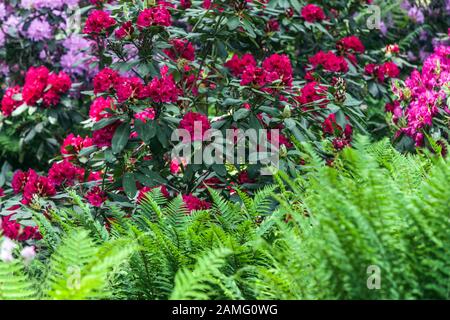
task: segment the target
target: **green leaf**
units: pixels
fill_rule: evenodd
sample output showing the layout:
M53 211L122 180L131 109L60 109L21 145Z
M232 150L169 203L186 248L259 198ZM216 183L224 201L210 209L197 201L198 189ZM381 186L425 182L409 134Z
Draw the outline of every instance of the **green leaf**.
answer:
M123 177L123 187L126 194L131 199L135 197L137 193L136 182L135 177L133 173L125 173Z
M148 121L144 123L144 122L140 120L136 120L135 123L135 127L136 131L138 134L139 138L143 140L147 145L153 137L155 137L157 130L156 131L156 126L154 121Z
M250 110L246 109L238 109L233 115L233 119L236 121L238 121L245 118L250 114Z
M240 25L240 21L239 17L235 16L236 17L233 17L227 21L227 25L229 30L234 30Z
M130 134L130 127L129 123L126 122L119 126L116 131L113 137L112 142L112 150L115 154L119 153L124 149L128 142Z

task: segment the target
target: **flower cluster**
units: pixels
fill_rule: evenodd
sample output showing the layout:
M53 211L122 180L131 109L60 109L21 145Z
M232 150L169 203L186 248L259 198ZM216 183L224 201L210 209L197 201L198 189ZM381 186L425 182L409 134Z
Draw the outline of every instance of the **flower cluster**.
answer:
M327 52L319 51L313 56L309 58L309 62L314 70L315 70L321 67L324 71L334 73L344 73L348 72L349 68L346 60L342 57L337 55L331 51Z
M326 17L321 7L318 6L313 4L309 4L304 7L303 7L301 11L301 15L305 20L306 21L311 23L318 22L319 22L326 19Z
M393 62L391 60L380 65L374 64L372 63L365 66L365 73L373 77L379 82L383 82L390 78L396 78L399 76L400 72L398 66Z
M172 22L171 21L171 17L170 13L167 8L163 5L159 5L154 7L142 10L139 15L137 19L137 26L142 29L147 28L151 26L170 26Z
M448 104L448 98L450 95L450 47L446 46L442 46L436 48L433 54L428 57L424 62L421 72L415 69L405 81L405 86L401 87L397 85L393 85L393 91L398 100L391 104L387 104L386 111L393 113L394 117L397 121L403 115L406 121L406 126L401 128L397 135L404 133L415 141L416 146L423 146L425 134L430 132L434 125L434 120L441 117L448 117L450 110ZM440 133L436 131L436 136L448 139L445 135L446 128ZM436 129L439 125L436 122Z
M87 34L96 35L103 33L109 34L110 30L117 22L110 16L108 12L101 10L95 10L90 13L83 29L83 33Z
M22 226L20 223L13 219L13 214L1 217L0 222L0 229L5 237L15 240L20 241L26 241L31 239L38 240L42 239L42 236L39 231L37 227L27 226Z
M264 60L261 67L258 67L254 58L250 54L246 54L239 58L236 54L225 64L235 76L240 76L241 78L240 84L244 86L255 86L261 88L267 86L280 84L284 87L292 87L293 71L289 57L285 55L273 54ZM270 89L266 88L264 89L270 92Z
M65 94L70 90L72 83L70 78L65 72L55 73L51 73L47 68L42 66L43 67L32 67L27 71L23 88L17 87L17 86L7 89L1 103L2 111L4 116L9 116L18 107L24 103L29 106L35 106L40 103L43 107L54 107L60 102L61 96Z
M34 170L30 169L29 171L25 172L19 170L14 174L12 182L12 187L15 194L23 193L22 203L26 205L30 204L34 199L36 197L40 197L42 198L54 196L56 193L55 184L47 177L38 175Z

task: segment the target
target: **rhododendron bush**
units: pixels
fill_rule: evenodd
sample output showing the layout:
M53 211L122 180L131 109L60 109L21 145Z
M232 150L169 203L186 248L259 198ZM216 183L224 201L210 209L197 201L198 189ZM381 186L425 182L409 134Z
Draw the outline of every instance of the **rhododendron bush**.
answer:
M332 167L345 148L352 146L356 134L360 133L379 138L387 134L402 151L447 149L449 123L449 47L441 43L419 68L408 57L408 51L415 49L394 39L373 33L366 22L372 1L301 1L297 0L155 1L28 1L0 4L1 113L0 120L0 144L8 145L1 151L0 195L1 229L4 235L14 240L36 242L42 237L32 216L37 214L50 224L52 214L62 208L75 211L88 210L95 221L108 227L115 221L118 207L132 217L149 194L163 200L179 200L187 214L212 208L214 192L237 202L274 181L271 174L276 168L294 177L309 171L313 159L304 156L307 150ZM227 137L232 160L218 154L219 137ZM242 133L250 130L260 133L261 142L257 146L242 139ZM266 149L274 151L278 160L275 167L266 161ZM180 148L191 152L187 155L179 155ZM257 154L260 161L249 161ZM242 152L237 147L244 141ZM449 39L441 34L443 43Z
M75 125L81 121L82 105L79 93L83 88L83 83L95 73L97 68L94 43L80 34L82 13L90 7L84 9L79 6L87 5L88 1L70 0L53 1L47 0L25 0L21 1L1 1L0 6L0 77L2 102L0 120L0 156L15 166L26 168L31 166L41 169L48 167L48 162L59 148L59 144L65 131L75 129Z

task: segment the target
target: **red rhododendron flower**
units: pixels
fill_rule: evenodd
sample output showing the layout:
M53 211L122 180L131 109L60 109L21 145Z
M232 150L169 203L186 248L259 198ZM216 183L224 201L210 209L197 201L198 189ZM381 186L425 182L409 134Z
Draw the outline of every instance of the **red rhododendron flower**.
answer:
M83 138L78 135L76 136L73 134L69 134L65 139L61 147L60 151L63 156L68 156L65 158L72 159L73 159L75 155L76 155L83 149L89 147L93 145L93 142L91 138L87 137Z
M109 3L113 0L89 0L90 3L94 5L99 6L103 5L105 3Z
M312 23L317 22L319 22L325 19L326 17L323 11L319 6L312 4L307 4L306 6L302 8L301 12L301 16L308 22Z
M350 145L351 141L351 140L343 138L334 138L332 141L333 147L337 150L341 150L345 148L346 146Z
M115 32L115 37L118 39L123 39L128 36L132 35L134 31L133 23L130 21L123 23L121 27L117 30Z
M184 158L180 158L182 159L173 159L171 160L169 168L171 173L175 175L176 174L178 174L181 170L182 166L186 168L187 162Z
M356 53L364 53L365 49L365 48L361 41L358 37L354 36L349 36L343 38L337 42L336 46L339 51L348 51Z
M4 116L7 117L11 115L13 111L23 103L20 99L15 99L14 96L20 94L21 90L20 86L16 86L14 87L8 88L5 92L1 102L1 109Z
M385 62L385 63L381 65L377 65L372 63L365 66L365 73L374 76L380 82L384 82L387 77L392 78L397 78L400 72L397 66L394 62Z
M56 191L55 186L51 180L47 177L39 176L35 179L29 179L25 185L23 193L23 198L22 203L27 204L31 203L34 196L43 197L50 197L55 195Z
M205 179L199 187L199 188L203 189L207 188L205 187L207 186L213 189L221 189L223 186L224 182L219 179L220 178L214 177L210 177L212 178Z
M246 68L251 66L256 67L256 62L252 54L244 54L241 58L236 54L234 54L232 58L225 63L225 66L230 70L233 75L237 77L242 75L242 74Z
M165 51L163 52L173 60L177 60L178 58L182 58L187 60L192 61L195 59L195 50L191 42L188 41L183 39L174 39L170 40L170 44L172 44L172 48L163 50Z
M116 123L111 124L93 132L93 144L101 148L102 147L110 147L112 139L117 128L120 124L120 122L116 122Z
M266 24L265 30L267 33L279 31L280 30L280 26L278 20L274 19L270 19Z
M386 75L391 78L397 78L400 73L400 72L397 66L394 62L388 61L390 62L385 62L382 66Z
M102 180L103 176L103 173L100 171L92 171L91 173L90 171L87 181L89 182L93 182Z
M15 220L11 219L12 215L7 216L3 216L0 221L0 228L2 234L6 237L14 240L21 241L25 241L33 239L38 240L43 239L37 227L23 226Z
M36 180L38 176L36 172L34 170L30 169L26 172L24 172L20 170L15 172L11 183L14 193L17 194L23 192L24 188L28 181L32 180Z
M58 74L53 73L49 74L47 85L51 86L50 90L51 90L61 95L66 93L70 90L72 83L70 76L63 72L59 72Z
M59 74L51 73L49 74L47 82L47 88L50 88L43 94L43 105L47 107L55 106L59 103L61 96L69 91L72 84L70 77L64 72L57 73Z
M171 103L177 102L180 91L177 87L174 80L172 75L168 75L167 72L168 70L166 66L161 69L161 78L154 78L148 85L146 89L148 95L154 102L159 103L166 103L173 102Z
M84 174L84 169L78 167L74 165L70 162L66 160L62 161L63 162L53 164L48 173L48 176L51 181L56 187L65 186L73 186L76 181L82 181Z
M200 199L190 194L188 195L183 195L182 197L183 201L186 206L190 213L191 212L195 210L205 210L210 208L211 204L208 202Z
M207 116L200 113L188 112L184 116L180 122L179 129L183 129L189 131L191 141L202 141L206 138L205 135L206 131L210 129L211 127L210 123Z
M106 194L100 187L96 186L94 186L85 196L85 197L92 206L97 207L101 207L103 204L107 199Z
M263 68L255 66L249 65L244 71L242 75L240 84L243 85L254 85L260 87L262 87L267 84L267 80L266 78L267 74L264 70Z
M155 118L155 110L152 108L148 108L143 111L135 114L135 119L141 120L142 122L146 123L148 119L149 120L154 120Z
M108 97L104 98L105 97L97 97L93 102L90 107L89 114L90 118L95 121L98 121L102 119L111 117L113 115L106 110L109 109L114 110L115 108L114 100L112 98Z
M248 171L243 171L238 174L237 180L240 185L247 184L251 184L256 182L256 180L249 177Z
M142 79L135 77L131 77L127 78L121 77L116 80L114 87L116 91L119 102L123 102L130 99L142 99L147 97L147 93L144 89L144 85Z
M288 56L283 54L283 55L274 54L264 60L262 64L263 69L267 74L265 78L272 81L276 80L280 80L284 85L288 87L292 86L292 82L293 74L292 66L290 60Z
M343 134L345 138L349 139L350 137L351 139L352 132L352 128L350 124L346 124L346 126L344 132L342 132L342 127L337 124L336 119L336 115L334 114L330 114L325 120L322 126L324 134L333 135L339 135Z
M332 72L340 72L344 73L348 71L348 65L344 58L336 55L332 52L326 52L320 51L308 59L311 64L314 68L321 66L325 71Z
M295 99L302 105L308 105L320 100L322 100L320 104L321 108L326 106L328 102L325 98L326 98L327 89L325 86L321 85L314 81L306 84L300 91L301 95Z
M119 73L116 71L109 68L105 68L99 72L94 78L93 80L94 92L95 94L108 92L112 89L113 89L115 83L119 77Z
M185 9L189 9L190 8L192 4L191 0L180 0L180 4L181 8Z
M293 147L293 143L284 135L281 133L279 133L278 136L278 146L284 146L289 149ZM275 141L273 136L272 138L272 134L270 130L267 133L267 140L270 144L275 145Z
M142 28L146 28L152 26L171 26L171 17L170 13L165 6L158 5L154 7L145 9L139 13L137 20L138 27Z
M102 10L93 10L89 15L86 21L85 26L82 33L89 34L99 34L103 32L109 35L109 29L116 24L115 19L111 17L109 13Z
M25 79L25 83L22 92L22 96L23 100L26 104L30 106L34 106L42 97L45 89L47 87L47 83L49 75L49 70L45 67L31 67L27 72Z

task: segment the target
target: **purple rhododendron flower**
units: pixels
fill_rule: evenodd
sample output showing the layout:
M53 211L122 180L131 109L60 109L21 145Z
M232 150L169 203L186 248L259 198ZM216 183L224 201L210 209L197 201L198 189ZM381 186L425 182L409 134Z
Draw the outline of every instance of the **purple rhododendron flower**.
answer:
M27 31L26 32L27 36L30 40L37 41L47 40L52 38L52 29L50 25L46 20L39 18L37 18L32 21Z
M425 23L424 22L424 15L422 11L422 10L415 6L414 6L410 8L408 12L408 16L415 22L419 24Z

